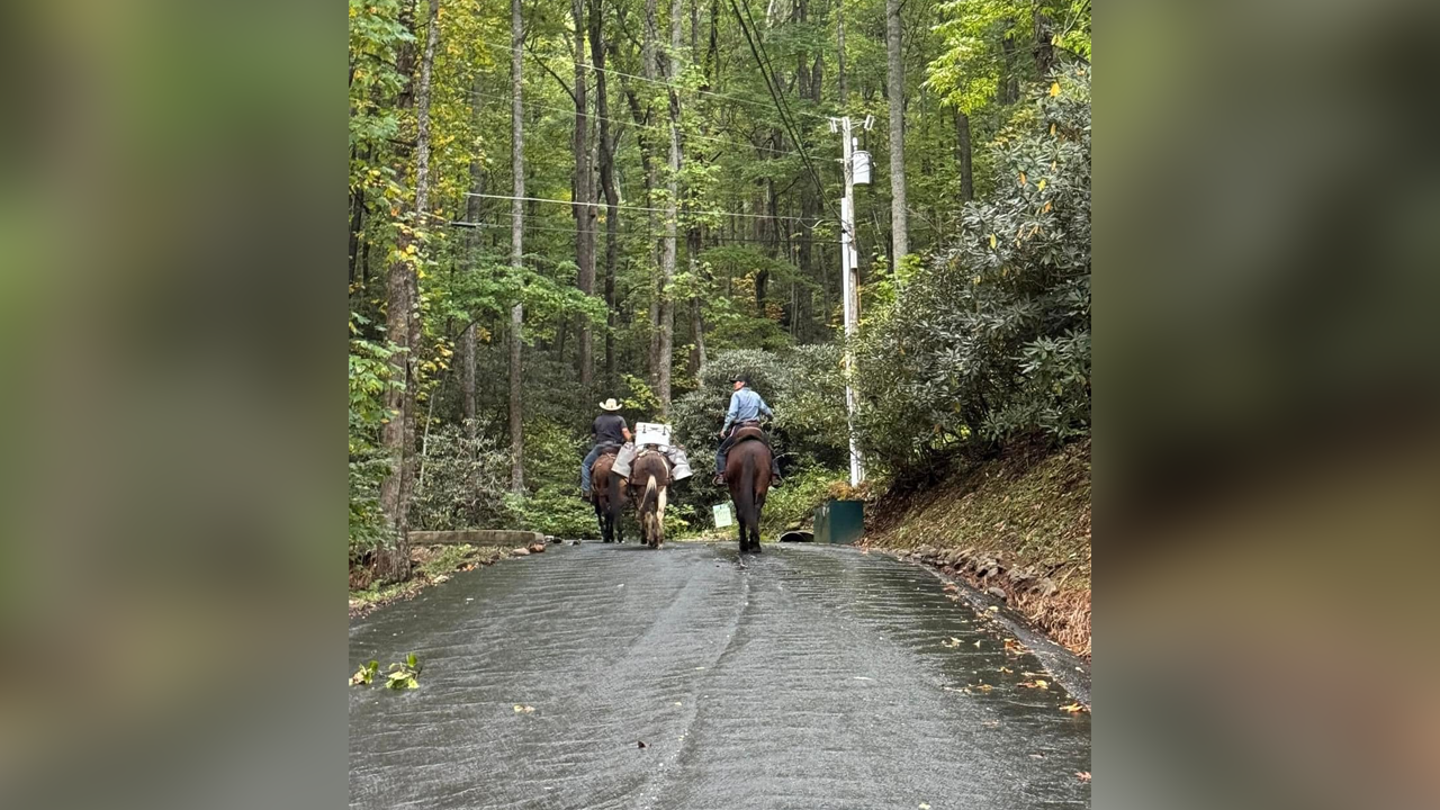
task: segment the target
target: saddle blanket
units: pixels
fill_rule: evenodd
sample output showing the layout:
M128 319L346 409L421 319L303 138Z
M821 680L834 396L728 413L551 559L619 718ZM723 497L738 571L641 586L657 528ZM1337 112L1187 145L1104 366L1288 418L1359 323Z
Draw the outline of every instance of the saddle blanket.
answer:
M669 445L661 445L657 449L666 456L670 463L672 481L678 481L689 477L693 474L684 450L677 446ZM616 473L623 477L628 478L631 471L631 466L639 451L633 442L624 444L620 449L612 469Z

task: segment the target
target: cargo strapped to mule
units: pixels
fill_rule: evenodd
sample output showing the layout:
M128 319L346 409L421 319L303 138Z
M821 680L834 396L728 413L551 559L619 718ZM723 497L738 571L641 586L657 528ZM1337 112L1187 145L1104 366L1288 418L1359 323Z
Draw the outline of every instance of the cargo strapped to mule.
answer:
M671 468L671 481L678 481L689 477L693 474L684 450L676 445L657 445L653 451L663 455ZM631 465L641 452L649 450L648 446L642 447L630 442L621 447L612 470L622 477L628 478L631 472Z

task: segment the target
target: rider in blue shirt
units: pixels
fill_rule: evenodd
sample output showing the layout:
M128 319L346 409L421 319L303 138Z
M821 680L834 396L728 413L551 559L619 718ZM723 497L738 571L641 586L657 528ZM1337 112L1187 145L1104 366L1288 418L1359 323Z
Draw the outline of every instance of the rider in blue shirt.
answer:
M730 379L733 389L728 411L721 432L722 441L717 452L717 470L714 482L718 485L725 483L724 475L727 453L734 443L733 428L749 425L758 425L760 413L773 418L773 411L758 393L749 387L749 379L743 376L735 376ZM763 440L771 450L771 487L778 487L781 483L777 460L767 434L762 434Z

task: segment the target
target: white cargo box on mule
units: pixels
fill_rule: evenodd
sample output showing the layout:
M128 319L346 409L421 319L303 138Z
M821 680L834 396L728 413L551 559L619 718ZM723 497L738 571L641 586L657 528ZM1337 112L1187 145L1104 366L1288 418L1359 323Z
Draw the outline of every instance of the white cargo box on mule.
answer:
M637 422L633 441L636 446L654 445L664 447L670 444L671 429L669 425L657 423Z

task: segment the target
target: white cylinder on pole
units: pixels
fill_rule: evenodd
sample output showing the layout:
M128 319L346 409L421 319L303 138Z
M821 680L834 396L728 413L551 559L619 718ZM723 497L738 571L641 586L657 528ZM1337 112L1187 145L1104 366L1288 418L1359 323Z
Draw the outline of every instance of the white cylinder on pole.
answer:
M867 185L871 183L871 155L866 151L857 151L853 153L853 185Z

